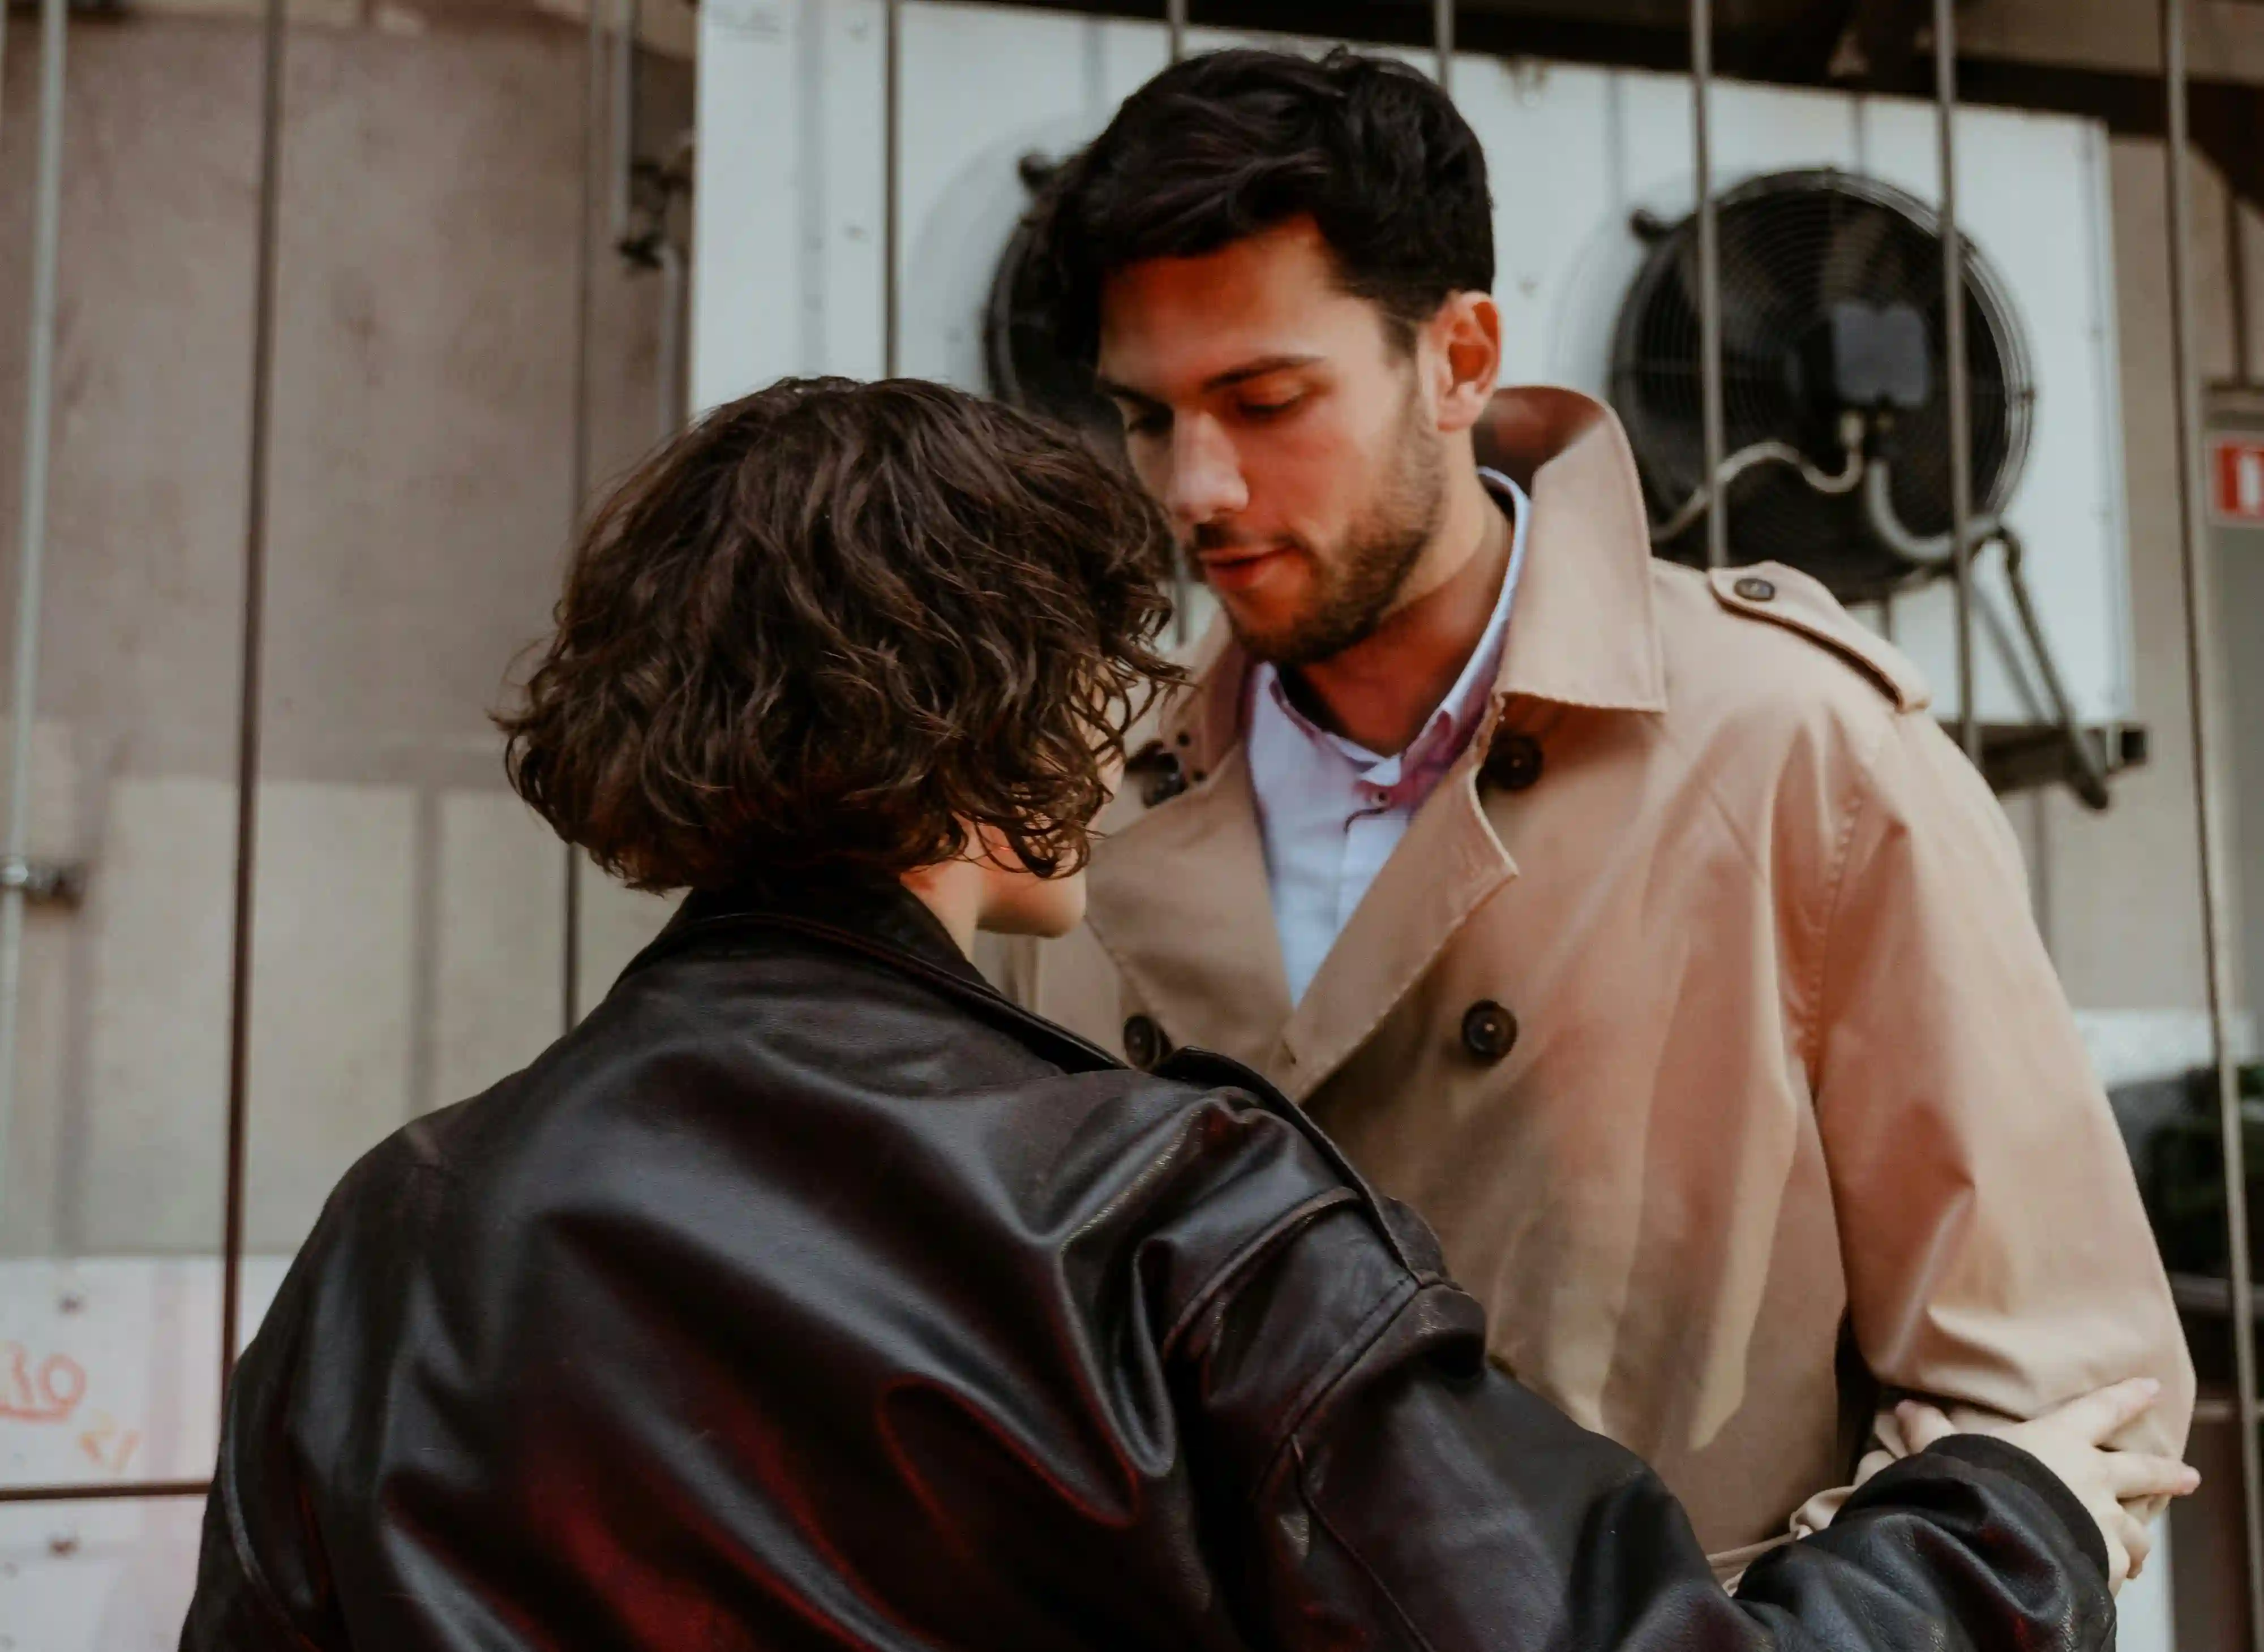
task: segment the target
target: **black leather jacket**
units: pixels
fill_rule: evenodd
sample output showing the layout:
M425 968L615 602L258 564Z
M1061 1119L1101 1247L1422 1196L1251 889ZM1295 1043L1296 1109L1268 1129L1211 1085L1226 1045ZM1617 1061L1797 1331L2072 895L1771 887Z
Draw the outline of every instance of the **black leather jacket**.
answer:
M918 902L894 891L694 901L580 1028L484 1096L410 1124L347 1174L293 1269L236 1379L183 1647L195 1652L551 1648L2098 1648L2112 1643L2103 1546L2078 1502L2031 1457L1992 1439L1953 1441L1877 1475L1824 1535L1771 1553L1731 1599L1715 1583L1678 1506L1641 1463L1486 1366L1479 1308L1446 1278L1427 1229L1370 1193L1325 1140L1251 1073L1189 1053L1155 1076L1133 1071L992 993Z

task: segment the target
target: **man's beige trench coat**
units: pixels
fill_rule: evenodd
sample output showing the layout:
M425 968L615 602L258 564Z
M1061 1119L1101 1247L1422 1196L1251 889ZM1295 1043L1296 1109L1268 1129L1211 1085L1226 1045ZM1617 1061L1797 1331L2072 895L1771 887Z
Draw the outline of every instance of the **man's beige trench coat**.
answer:
M1134 769L1092 862L1087 930L998 962L1010 991L1137 1061L1177 1044L1207 1047L1259 1068L1309 1111L1385 1192L1414 1205L1438 1230L1457 1278L1487 1306L1498 1360L1571 1414L1656 1463L1725 1574L1761 1545L1827 1518L1893 1399L1906 1392L2023 1417L2108 1380L2152 1374L2166 1393L2127 1442L2179 1451L2191 1414L2192 1369L2124 1149L2029 913L2020 853L1986 786L1934 721L1914 669L1800 573L1768 565L1707 575L1652 560L1635 464L1616 418L1588 397L1542 388L1506 397L1509 467L1534 501L1527 560L1488 721L1413 822L1299 1004L1288 1003L1239 724L1246 663L1223 637L1160 722L1161 749Z

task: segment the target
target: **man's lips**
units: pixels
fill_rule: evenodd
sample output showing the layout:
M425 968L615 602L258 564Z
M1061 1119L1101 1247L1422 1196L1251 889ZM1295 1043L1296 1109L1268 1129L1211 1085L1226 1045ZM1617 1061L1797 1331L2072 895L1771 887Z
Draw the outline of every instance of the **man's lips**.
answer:
M1207 582L1215 589L1232 589L1254 582L1288 552L1288 547L1276 546L1242 547L1197 554Z

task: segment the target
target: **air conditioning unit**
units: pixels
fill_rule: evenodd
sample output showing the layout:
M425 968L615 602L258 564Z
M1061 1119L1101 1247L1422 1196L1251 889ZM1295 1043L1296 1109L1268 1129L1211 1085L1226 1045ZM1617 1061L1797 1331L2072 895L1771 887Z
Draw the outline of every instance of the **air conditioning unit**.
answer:
M703 7L693 336L693 395L703 407L791 372L880 375L893 355L896 371L1000 393L1043 395L1043 362L1016 362L1010 254L1036 177L1092 134L1167 57L1162 25L1017 7L903 2L894 57L897 167L889 178L883 117L891 82L888 10L876 0L716 0ZM1773 556L1810 567L1918 662L1946 719L1959 715L1954 591L1946 565L1948 446L1942 409L1936 109L1930 103L1723 83L1711 101L1734 477L1725 486L1733 557ZM2113 766L2133 706L2105 131L2083 120L1966 106L1957 115L1959 223L1971 250L1967 310L1976 513L2007 531L1976 552L1975 716L2031 778L2064 772L2103 802L2096 772ZM1454 95L1487 149L1494 194L1506 383L1564 383L1614 402L1635 440L1664 554L1702 547L1704 464L1696 455L1696 315L1687 257L1695 199L1690 81L1679 76L1464 55L1455 64ZM2089 730L2082 764L2055 758L2064 721ZM1191 50L1249 39L1194 29ZM2007 544L2021 550L2025 579L2007 580Z

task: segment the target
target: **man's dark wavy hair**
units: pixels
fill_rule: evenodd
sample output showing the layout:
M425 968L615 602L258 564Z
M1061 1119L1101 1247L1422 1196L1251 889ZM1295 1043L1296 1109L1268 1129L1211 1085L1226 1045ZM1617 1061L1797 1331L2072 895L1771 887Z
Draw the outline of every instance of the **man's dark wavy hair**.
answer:
M1451 101L1428 76L1402 62L1339 48L1317 60L1279 51L1233 49L1191 57L1164 70L1131 96L1098 138L1059 170L1037 210L1058 349L1070 360L1091 366L1098 350L1100 289L1110 274L1150 257L1201 256L1302 215L1315 220L1346 292L1376 302L1403 347L1454 292L1490 290L1495 276L1491 208L1482 145Z
M576 552L549 641L515 711L501 716L512 784L561 835L637 888L711 888L819 871L886 879L964 852L969 822L991 828L1029 867L1047 874L1083 865L1108 764L1155 686L1176 673L1152 645L1170 610L1157 582L1167 558L1168 530L1136 483L1072 436L1009 408L932 383L791 380L716 409L643 464L604 505Z

